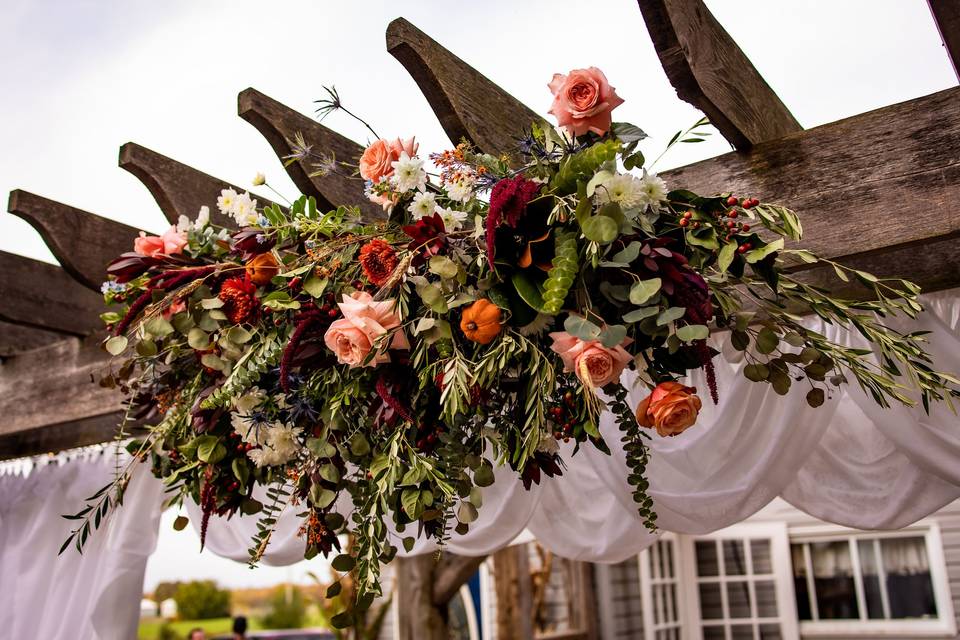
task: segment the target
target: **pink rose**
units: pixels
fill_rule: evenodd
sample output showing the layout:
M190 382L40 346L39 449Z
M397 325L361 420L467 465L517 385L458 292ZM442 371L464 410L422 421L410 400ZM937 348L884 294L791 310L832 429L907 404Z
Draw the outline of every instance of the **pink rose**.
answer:
M164 255L173 255L180 254L187 243L187 238L186 233L178 232L176 226L172 226L161 236L147 236L142 230L139 234L139 237L134 239L134 252L147 257L156 257Z
M418 147L414 137L405 140L397 139L390 142L380 139L369 145L362 155L359 162L359 170L362 177L375 183L393 174L392 163L400 158L401 153L406 152L409 157L415 157Z
M564 364L564 371L573 372L586 386L599 388L618 380L624 368L634 358L623 348L633 341L626 337L622 343L612 348L605 347L598 341L584 341L564 331L549 333L553 341L551 349L559 355Z
M573 70L567 75L555 74L548 86L555 97L549 113L556 117L559 126L563 127L576 136L592 131L599 135L603 135L610 129L612 120L611 111L624 102L609 83L602 71L595 67Z
M696 395L696 389L672 381L658 384L649 396L642 401L636 409L636 417L639 424L647 428L655 428L660 437L677 436L695 423L702 405L701 401Z
M401 323L395 311L396 300L375 301L369 293L358 291L346 296L338 305L344 316L331 324L324 336L325 343L336 355L340 363L355 367L361 365L368 356L379 337L399 327ZM389 347L381 347L366 366L371 366L390 361L390 357L385 348L400 349L409 349L410 345L402 330L396 330L393 334Z

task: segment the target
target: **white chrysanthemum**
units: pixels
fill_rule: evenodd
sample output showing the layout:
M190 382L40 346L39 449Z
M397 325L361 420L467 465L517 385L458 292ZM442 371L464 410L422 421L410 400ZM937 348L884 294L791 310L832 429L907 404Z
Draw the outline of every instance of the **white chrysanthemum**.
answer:
M645 202L642 187L642 181L630 174L621 174L613 176L602 182L596 190L597 200L601 205L612 201L624 208L629 208L639 206Z
M200 207L196 220L194 224L194 228L199 230L205 227L209 224L210 216L210 210L208 206L205 205Z
M448 197L453 201L465 203L472 199L474 195L475 178L473 176L459 173L457 179L446 183L445 185Z
M251 198L249 193L245 193L235 198L231 212L238 225L242 227L254 225L258 222L259 216L257 212L257 200Z
M250 388L247 392L236 399L233 403L235 408L242 414L248 414L257 407L266 399L266 393L258 387L255 386Z
M282 463L279 456L270 448L265 447L263 448L256 448L247 452L247 454L250 459L257 467L274 466Z
M445 230L449 232L451 231L455 231L461 228L468 215L466 212L456 210L448 208L436 207L436 213L439 214L444 223Z
M238 195L237 192L232 189L223 189L217 200L217 205L220 212L226 215L230 215L233 211L233 207Z
M418 192L414 197L409 207L409 210L414 220L418 220L426 216L432 215L437 208L435 195L427 192Z
M427 176L423 167L424 161L416 157L411 158L406 152L402 152L399 159L391 164L395 171L390 179L396 191L400 193L405 193L414 190L421 190L425 185L427 180Z
M298 454L302 447L299 438L302 430L298 427L280 424L274 424L267 428L267 446L273 450L278 458L284 463L290 460Z
M249 415L238 413L231 413L231 425L241 438L243 442L254 445L260 445L266 443L266 427L262 426L256 427L254 422Z
M192 228L192 223L188 217L184 215L179 215L178 221L176 225L176 229L178 233L184 233L189 232Z
M664 180L655 174L644 171L643 177L640 181L641 200L640 204L655 210L659 208L661 202L667 199L667 186Z

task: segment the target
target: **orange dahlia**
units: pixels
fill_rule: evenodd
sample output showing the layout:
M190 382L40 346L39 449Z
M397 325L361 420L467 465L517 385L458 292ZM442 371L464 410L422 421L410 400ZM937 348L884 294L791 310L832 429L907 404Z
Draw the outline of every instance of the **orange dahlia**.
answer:
M240 324L252 320L258 309L258 300L256 296L256 285L247 277L234 277L225 281L221 287L218 297L224 301L223 311L231 323Z
M381 286L388 281L398 263L395 249L385 241L379 239L375 239L370 241L361 248L359 254L359 262L368 280L375 286Z

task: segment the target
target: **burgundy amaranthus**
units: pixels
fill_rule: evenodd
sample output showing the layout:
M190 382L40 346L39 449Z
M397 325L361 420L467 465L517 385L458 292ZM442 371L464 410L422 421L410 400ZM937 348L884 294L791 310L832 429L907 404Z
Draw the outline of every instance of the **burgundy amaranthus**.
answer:
M216 505L215 486L212 481L212 467L208 467L205 476L205 480L200 492L200 506L202 511L201 528L200 536L201 538L201 550L203 549L210 517L214 510Z
M116 326L114 330L114 335L122 335L132 322L152 301L154 291L162 291L168 293L194 280L207 276L217 270L215 265L179 270L168 270L154 276L147 281L145 291L131 304L123 318Z
M381 286L389 280L398 263L395 249L388 243L380 239L373 239L362 247L359 252L359 262L368 280L375 286Z
M541 184L527 179L520 174L512 178L505 178L496 183L491 190L489 210L485 221L487 253L489 264L493 268L495 253L495 236L496 228L502 223L515 228L523 215L530 201L534 199L541 189Z
M325 318L319 309L306 309L295 317L295 328L282 354L280 366L280 385L285 393L290 394L290 369L293 359L297 352L299 345L306 333L312 329Z

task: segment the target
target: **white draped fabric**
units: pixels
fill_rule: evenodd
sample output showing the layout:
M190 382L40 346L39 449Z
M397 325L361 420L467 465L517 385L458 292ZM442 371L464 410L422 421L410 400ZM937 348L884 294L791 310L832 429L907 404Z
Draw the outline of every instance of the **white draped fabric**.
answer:
M78 512L85 500L110 480L115 465L112 452L81 453L79 457L36 466L30 474L14 473L0 476L0 595L0 636L7 638L69 638L77 640L111 640L136 637L146 561L154 549L158 532L163 485L150 476L149 470L140 466L127 491L124 506L112 515L99 531L92 533L81 556L72 547L58 557L57 552L74 524L60 516Z
M817 518L865 529L897 529L931 513L960 496L960 419L943 406L933 407L928 417L920 408L879 409L857 386L847 386L817 410L806 406L804 384L797 384L786 397L777 396L769 385L751 383L742 376L742 356L725 344L716 362L720 401L716 407L706 401L697 426L672 439L653 438L648 475L661 529L700 535L746 519L778 496ZM544 480L527 492L509 469L497 470L497 481L483 492L483 505L468 534L452 537L448 550L465 556L491 553L527 531L549 549L566 558L615 563L636 554L655 540L638 518L626 479L627 469L613 415L605 415L600 428L613 452L610 457L588 447L571 457L572 444L561 448L567 467L562 477ZM923 296L927 310L918 321L894 319L889 324L904 331L928 330L937 368L960 373L960 292L955 290ZM242 560L255 526L255 517L211 521L207 545L214 553ZM300 560L304 543L296 536L297 518L286 513L264 559L270 564L286 564ZM854 345L859 338L812 317L807 322L833 339ZM418 541L411 554L433 551L433 543ZM706 392L702 372L694 372L691 383ZM634 405L648 393L641 386L630 394ZM200 522L194 506L191 522Z

